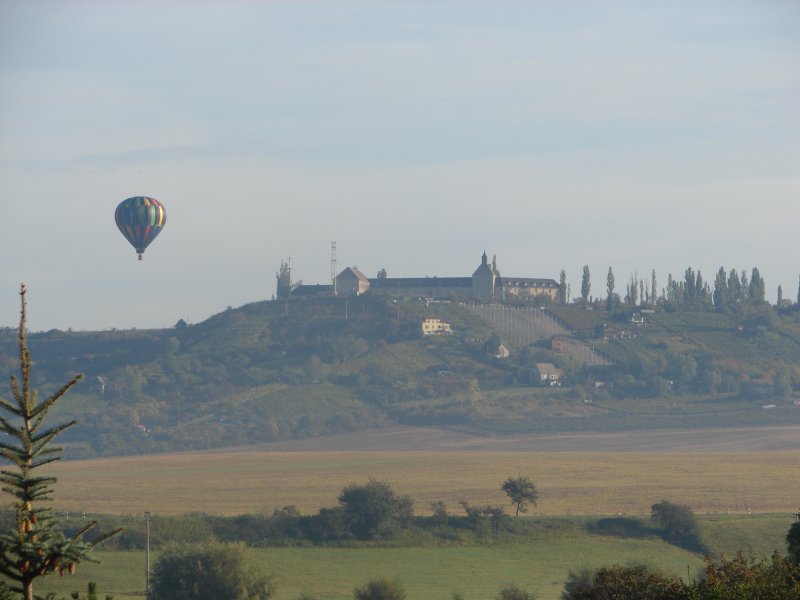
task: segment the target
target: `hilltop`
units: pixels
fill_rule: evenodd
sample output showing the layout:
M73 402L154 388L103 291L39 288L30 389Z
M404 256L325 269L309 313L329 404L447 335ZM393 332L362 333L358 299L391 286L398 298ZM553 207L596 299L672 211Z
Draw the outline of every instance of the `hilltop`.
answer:
M436 426L476 434L558 433L680 428L731 427L800 423L797 389L800 385L800 312L761 306L731 314L710 310L666 309L608 311L577 305L522 307L395 299L369 294L348 298L320 296L288 301L263 301L232 308L192 326L181 322L171 329L88 332L53 331L29 334L35 384L45 394L79 371L86 377L61 408L57 418L76 417L80 424L62 436L70 457L158 452L244 445L399 426ZM15 330L0 329L0 372L13 373L17 362ZM429 317L450 325L453 333L422 336L421 323ZM541 364L551 364L561 375L560 385L541 386Z

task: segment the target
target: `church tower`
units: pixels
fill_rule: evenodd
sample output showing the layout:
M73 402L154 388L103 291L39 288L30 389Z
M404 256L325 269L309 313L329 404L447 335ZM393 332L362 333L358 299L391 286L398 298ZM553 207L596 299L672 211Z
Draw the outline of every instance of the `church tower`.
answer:
M495 270L488 263L488 258L484 250L481 264L475 271L472 276L472 295L474 300L481 302L492 302L495 298L495 287L497 276Z

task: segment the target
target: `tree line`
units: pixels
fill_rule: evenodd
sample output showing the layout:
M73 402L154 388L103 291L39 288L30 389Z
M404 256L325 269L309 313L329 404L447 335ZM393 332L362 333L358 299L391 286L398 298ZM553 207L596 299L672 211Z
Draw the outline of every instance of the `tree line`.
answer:
M757 266L750 271L720 267L712 284L705 280L699 269L695 271L691 266L687 267L682 278L674 278L670 272L666 285L659 293L656 271L652 270L647 281L637 273L631 274L623 296L616 289L616 279L612 267L608 267L605 298L591 296L592 283L589 265L584 265L582 269L580 295L574 301L584 305L602 303L607 310L614 310L623 303L630 306L653 305L713 309L727 311L766 304L766 283ZM796 302L792 302L784 293L782 286L778 285L776 307L781 308L800 304L800 279L799 275ZM562 268L560 275L558 298L560 304L570 303L569 285L567 281L566 271Z

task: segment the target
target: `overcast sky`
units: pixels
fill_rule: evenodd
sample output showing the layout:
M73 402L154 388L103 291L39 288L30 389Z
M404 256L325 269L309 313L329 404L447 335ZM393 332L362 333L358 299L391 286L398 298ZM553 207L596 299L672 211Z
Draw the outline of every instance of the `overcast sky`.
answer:
M272 297L280 261L291 256L294 276L308 283L329 282L331 241L337 241L339 269L355 264L370 277L384 267L390 276L469 276L485 250L506 276L557 278L563 267L576 297L583 264L590 265L593 295L605 296L607 268L613 267L620 293L634 271L647 280L655 268L660 288L691 266L711 282L718 268L760 269L772 301L780 284L786 297L796 299L800 272L800 5L797 1L579 2L342 2L102 2L2 0L0 12L0 326L17 324L19 282L29 286L29 325L33 330L171 327L180 317L196 323L225 308ZM169 222L140 262L113 222L114 209L125 197L154 196L166 206Z

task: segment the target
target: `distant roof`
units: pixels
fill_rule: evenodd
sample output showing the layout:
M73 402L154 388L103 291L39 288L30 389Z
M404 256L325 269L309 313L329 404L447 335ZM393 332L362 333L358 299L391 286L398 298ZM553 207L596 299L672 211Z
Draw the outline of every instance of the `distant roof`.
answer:
M344 275L350 274L356 277L359 281L368 282L370 281L368 279L361 271L354 267L346 267L337 277L341 277Z
M536 363L536 367L540 374L544 376L562 375L563 371L551 363Z
M416 278L369 278L370 287L381 289L387 289L411 287L427 288L448 287L458 287L471 288L472 284L472 277L421 277Z
M292 297L307 296L323 293L331 291L331 285L321 284L300 284L292 289L291 294Z

